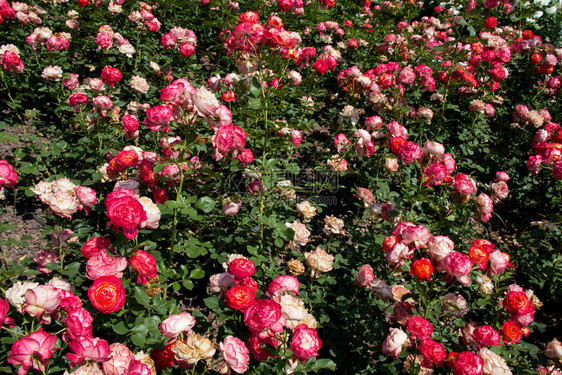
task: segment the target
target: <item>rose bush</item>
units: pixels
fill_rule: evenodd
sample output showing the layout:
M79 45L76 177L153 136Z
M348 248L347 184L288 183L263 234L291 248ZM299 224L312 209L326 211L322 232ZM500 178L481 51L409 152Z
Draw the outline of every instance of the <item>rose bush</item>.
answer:
M561 59L560 12L555 2L458 1L436 4L425 1L279 1L272 5L257 1L205 0L187 6L177 1L157 2L92 1L14 2L0 0L0 144L0 251L1 372L129 374L216 373L443 373L466 374L549 372L561 371L555 307L562 301L560 250L561 157L560 98ZM40 245L10 217L11 212L36 219L42 229Z

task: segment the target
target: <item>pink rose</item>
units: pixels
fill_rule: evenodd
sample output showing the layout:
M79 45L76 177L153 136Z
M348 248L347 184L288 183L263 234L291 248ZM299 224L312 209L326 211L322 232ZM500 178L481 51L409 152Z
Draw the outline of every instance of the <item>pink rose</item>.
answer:
M367 264L364 264L356 273L356 279L355 283L360 286L366 287L373 279L374 281L374 275L373 270L371 266Z
M79 308L70 311L65 319L65 323L67 327L66 332L71 340L74 340L81 336L92 336L92 330L93 318L89 312L83 308Z
M321 347L322 343L318 336L318 334L316 330L307 326L304 324L300 324L295 328L290 345L296 359L303 363L309 358L318 356L318 351Z
M293 129L291 133L291 139L293 146L297 146L297 145L301 144L303 138L301 132L298 130Z
M424 173L426 176L426 186L436 185L437 186L441 185L443 181L447 176L447 169L445 165L438 163L431 163L429 168L424 169Z
M32 289L28 289L25 294L25 301L22 307L23 311L31 315L45 324L49 324L51 321L51 314L55 313L61 303L60 290L51 285L41 285Z
M410 85L414 83L416 78L416 74L412 68L408 66L407 66L402 69L397 79L397 83L399 84L406 85L404 84Z
M454 243L449 237L445 236L434 236L429 240L427 244L428 248L428 253L432 260L437 263L441 263L448 254L453 251L454 247Z
M235 125L223 125L215 130L215 134L211 137L212 145L221 155L226 156L230 152L236 150L240 152L245 149L247 135L245 133L243 129Z
M162 129L162 126L166 126L171 121L173 112L172 107L165 105L161 106L156 106L149 108L146 112L147 117L145 118L144 123L148 126L151 131L158 131Z
M196 323L195 317L186 312L181 314L171 315L160 324L160 330L163 336L169 338L175 338L183 332L189 332L193 328Z
M111 86L118 82L122 79L122 75L119 69L106 65L102 71L101 76L101 78Z
M463 174L457 174L454 179L452 193L454 197L458 199L462 202L466 202L471 194L476 193L476 184L474 180L470 176Z
M96 362L104 362L108 360L110 355L110 349L107 341L100 338L96 338L85 336L80 336L75 340L71 341L68 345L68 347L73 353L67 353L66 356L71 362L72 367L83 363L89 360Z
M268 350L263 348L262 346L267 345L277 348L281 342L271 337L260 338L257 334L251 333L247 343L248 348L250 353L252 353L255 359L260 362L265 360L272 355Z
M282 332L286 321L281 312L281 305L273 300L257 299L245 312L244 319L245 323L251 331L258 333L261 336L267 336L266 331L270 330L274 332ZM260 334L265 332L265 335Z
M5 186L11 188L15 187L18 180L18 176L13 167L5 160L0 160L0 187Z
M497 181L499 182L492 183L491 187L493 192L494 202L494 203L498 203L500 201L506 198L509 194L509 189L506 182L504 181Z
M475 329L472 333L472 337L482 346L491 346L498 345L500 340L500 334L489 325L483 325Z
M46 268L47 264L51 263L60 264L60 259L58 255L54 251L46 249L40 249L36 254L33 261L40 266L39 271L46 273L50 273L53 271Z
M123 130L129 133L133 133L139 130L139 122L135 115L129 114L125 114L127 115L123 115L121 119L122 125Z
M221 295L225 293L227 289L234 285L234 276L233 276L226 272L222 273L213 275L209 278L209 293L217 293L221 294Z
M287 275L281 275L274 279L269 285L267 290L266 295L273 298L287 292L293 295L299 295L299 282L297 278L293 276Z
M334 139L334 144L336 148L338 153L340 153L345 152L351 143L343 133L339 133Z
M131 351L127 346L121 343L114 343L109 346L110 352L110 359L103 363L103 370L106 375L119 375L128 373L129 366L130 362L134 359L134 355Z
M503 273L505 269L512 266L509 262L509 258L505 256L505 254L498 250L496 250L490 253L488 258L489 264L489 273L495 275Z
M223 204L222 210L224 215L229 216L236 215L239 211L241 207L242 203L242 201L238 199L232 199L234 200L229 200Z
M81 186L77 186L75 189L76 195L79 201L81 206L85 209L86 213L89 213L91 208L97 203L97 196L95 190L87 187Z
M405 259L409 259L412 255L414 250L409 248L408 246L402 243L398 243L392 247L391 250L386 253L386 258L389 263L395 266L400 265Z
M123 277L123 271L127 266L127 262L126 258L117 256L115 257L108 255L106 250L102 249L95 255L88 259L86 266L86 277L91 280L95 280L103 276L116 276L118 279Z
M407 142L399 148L398 153L398 157L401 162L408 165L420 158L423 154L418 144L413 142Z
M225 361L225 367L228 372L228 368L229 369L237 373L242 374L247 370L249 361L249 351L245 344L239 339L233 336L228 336L219 345L221 353Z
M40 328L39 330L17 340L12 346L8 357L7 362L14 365L22 365L18 370L18 375L24 375L33 367L34 369L45 373L46 369L46 364L52 356L54 351L59 350L55 347L57 339L56 335L47 333Z
M402 350L402 347L406 344L408 340L408 336L405 332L398 328L391 328L389 334L383 342L382 347L382 351L384 355L389 356L393 356L395 360L400 354Z
M111 34L107 32L99 32L96 38L96 42L101 49L106 49L110 48L113 44L113 38Z
M432 236L428 229L423 225L417 225L412 227L407 228L402 234L402 238L401 242L406 245L414 245L412 247L415 249L419 249L425 247L426 243Z
M179 99L184 93L186 91L194 90L194 89L187 80L183 79L179 79L172 82L171 84L160 90L160 100L164 102L173 102Z
M145 363L144 363L139 360L133 358L130 362L129 365L127 374L130 375L152 375L152 371L149 366Z
M493 201L488 195L484 193L480 193L476 198L474 198L476 205L477 214L474 219L479 219L484 222L488 222L492 215L493 209Z
M121 189L119 190L108 194L105 203L107 210L107 214L113 226L114 230L119 230L119 228L123 228L124 235L129 239L133 239L137 235L140 224L147 220L147 215L142 205L136 197L134 191L127 189Z
M443 265L447 273L451 276L457 278L462 284L466 285L470 285L470 279L468 276L472 269L473 263L469 256L459 252L453 251L446 256L443 261Z

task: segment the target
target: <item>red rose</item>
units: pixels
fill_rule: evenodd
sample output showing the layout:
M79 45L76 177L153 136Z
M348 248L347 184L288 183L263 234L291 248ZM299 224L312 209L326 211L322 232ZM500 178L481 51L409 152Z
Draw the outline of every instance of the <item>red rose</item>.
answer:
M495 28L497 25L497 20L495 17L491 16L491 17L486 18L485 22L485 26L486 28L491 29Z
M313 66L316 71L320 74L323 74L327 72L329 68L328 64L326 61L322 60L317 60L314 64Z
M101 250L107 250L110 245L110 239L102 237L92 237L85 243L81 250L82 255L87 258L90 258L95 255Z
M415 261L412 266L410 270L410 275L417 277L421 281L430 279L434 269L432 265L430 260L426 258L424 258Z
M86 94L80 93L75 93L70 96L68 100L68 104L73 107L79 105L88 103L89 99L89 98Z
M112 275L110 276L103 276L95 280L92 286L88 290L88 296L93 306L104 313L110 313L118 311L125 305L125 290L120 279Z
M255 295L251 287L241 285L237 285L230 288L226 293L225 297L225 301L229 307L238 310L244 311L254 303Z
M144 284L148 281L147 278L153 278L157 276L157 272L156 261L154 257L147 252L142 250L138 250L135 254L130 257L130 263L135 270L139 272L137 283L141 283Z
M122 79L122 75L119 69L106 65L102 71L101 76L101 78L105 81L111 86L112 86L117 82L118 82Z
M439 366L443 366L444 362L447 358L447 355L443 345L437 342L430 339L422 340L418 346L418 350L424 357L427 361L431 363L435 363Z
M238 258L229 263L228 271L231 275L235 276L236 280L240 280L251 276L256 273L256 267L253 261L245 258Z
M425 319L420 316L414 316L408 320L406 326L412 338L417 339L415 338L422 339L429 338L433 332L433 326Z
M520 340L522 335L521 333L521 329L514 323L510 321L506 322L505 322L501 329L501 331L503 338L504 343L509 345L510 344L516 343Z
M293 333L293 337L291 341L291 348L293 351L296 358L303 364L308 358L318 356L318 351L321 347L322 343L318 336L317 330L310 328L304 324L299 324L295 329Z
M509 312L514 313L523 314L521 315L528 314L534 312L534 308L526 293L524 292L511 291L507 295L502 302L503 306L507 308Z
M172 348L170 345L166 345L164 349L154 348L151 352L150 356L154 363L157 370L164 370L168 368L173 367L175 363L175 354L172 350Z
M483 360L477 355L471 352L465 351L458 354L452 363L453 371L454 375L478 375L482 374L483 370Z

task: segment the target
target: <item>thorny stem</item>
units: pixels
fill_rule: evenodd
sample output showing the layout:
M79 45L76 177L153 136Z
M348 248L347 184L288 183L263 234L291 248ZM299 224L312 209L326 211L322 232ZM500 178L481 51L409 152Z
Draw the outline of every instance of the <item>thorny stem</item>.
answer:
M178 190L177 188L176 201L176 207L174 207L173 221L171 238L170 239L170 252L168 256L168 265L171 266L174 251L173 249L176 239L177 234L178 212L178 207L181 196L181 194L183 187L184 175L183 162L179 163L180 182ZM184 141L184 150L187 149L187 138Z
M10 329L3 325L2 328L7 331L16 335L20 336L24 336L24 334Z

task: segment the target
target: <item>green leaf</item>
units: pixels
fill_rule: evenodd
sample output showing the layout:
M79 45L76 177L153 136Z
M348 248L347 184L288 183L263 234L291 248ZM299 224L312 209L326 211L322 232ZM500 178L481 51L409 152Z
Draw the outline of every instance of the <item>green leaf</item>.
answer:
M212 198L208 197L203 197L199 199L199 200L196 204L197 208L201 209L203 212L207 213L211 212L214 208L216 204L216 203Z
M219 298L215 296L212 296L208 297L203 300L205 304L208 308L212 310L216 310L219 306Z
M249 108L254 109L252 110L257 110L261 108L261 100L258 98L251 98L248 100L248 104Z
M331 371L335 371L336 367L336 365L332 360L328 359L318 359L315 364L315 367L318 369L330 369Z
M259 82L257 78L255 77L253 77L251 82L250 85L249 89L252 95L257 98L258 97L261 95L261 87Z
M63 271L61 271L61 274L67 276L71 279L77 275L80 267L80 263L78 262L74 262L70 264L66 266L65 266Z
M135 288L135 292L134 296L137 301L142 305L144 306L148 306L150 303L150 298L144 290L144 289L141 288L137 286Z
M131 341L137 346L142 347L145 345L146 341L146 339L143 333L138 332L131 335Z
M112 326L112 330L113 329L115 333L122 335L126 334L129 331L124 321L121 321L116 324Z
M200 279L204 277L205 275L205 271L201 269L194 269L196 270L192 270L189 276L190 278L195 279Z

